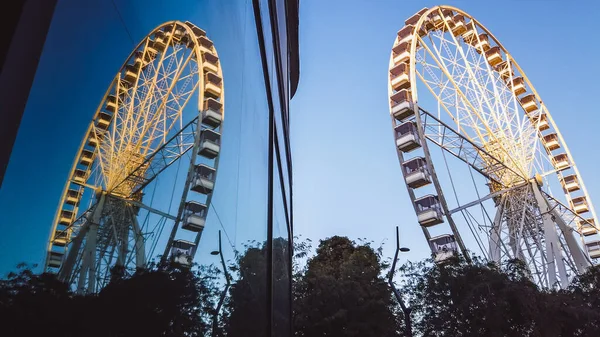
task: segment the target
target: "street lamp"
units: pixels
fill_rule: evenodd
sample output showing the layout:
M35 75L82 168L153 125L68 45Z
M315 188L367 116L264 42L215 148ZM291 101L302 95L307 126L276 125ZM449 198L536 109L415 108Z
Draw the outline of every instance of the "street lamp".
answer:
M404 315L404 319L407 330L407 336L412 337L412 331L411 312L411 308L407 307L404 302L399 291L393 282L393 277L395 273L395 270L399 252L408 252L411 250L406 247L400 247L399 242L399 229L396 225L396 250L392 266L389 275L388 282L394 293L394 294L400 305Z
M227 269L223 255L222 251L221 234L221 230L219 230L218 235L218 250L212 251L209 253L214 256L219 255L220 257L222 266L226 281L226 285L221 294L213 319L212 336L214 337L217 335L218 317L220 310L226 296L228 290L230 286L230 276Z

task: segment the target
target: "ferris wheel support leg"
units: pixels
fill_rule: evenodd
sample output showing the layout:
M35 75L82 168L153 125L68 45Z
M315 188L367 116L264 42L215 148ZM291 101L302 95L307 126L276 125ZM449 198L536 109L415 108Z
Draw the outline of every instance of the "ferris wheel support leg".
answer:
M559 227L562 232L572 257L579 273L585 272L587 268L591 266L591 262L588 260L578 244L573 234L573 229L567 225L563 218L559 215L556 209L552 209L552 214L555 220Z
M66 282L70 282L72 271L76 261L77 256L84 238L86 236L89 229L90 223L88 220L82 226L79 231L78 235L74 238L69 249L67 256L62 267L59 272L58 277L60 281Z
M494 219L493 225L490 231L489 252L490 259L500 265L501 261L501 239L502 223L504 208L505 200L505 196L502 196L501 200Z
M415 115L415 119L417 123L417 129L420 139L422 139L422 146L426 161L429 168L433 183L444 213L457 243L465 259L470 263L471 261L469 254L449 210L448 206L437 176L429 150L424 131L424 125L421 119L421 112L416 101L414 105Z
M79 289L83 291L82 286L85 282L83 281L87 276L87 293L94 293L95 291L96 272L95 257L96 253L97 243L98 223L91 223L90 228L86 241L86 245L84 254L84 261L82 261L82 270L80 273L80 285Z
M130 206L129 208L130 214L132 218L132 223L134 235L136 255L136 267L139 271L139 269L145 269L146 265L145 248L145 241L136 216Z
M568 285L568 279L566 271L566 267L563 259L556 227L551 214L549 205L546 199L541 194L539 187L535 181L532 181L532 186L533 192L541 212L544 226L544 232L546 247L546 256L549 269L549 286L553 286L557 282L556 275L556 268L558 268L559 279L561 288L566 288Z

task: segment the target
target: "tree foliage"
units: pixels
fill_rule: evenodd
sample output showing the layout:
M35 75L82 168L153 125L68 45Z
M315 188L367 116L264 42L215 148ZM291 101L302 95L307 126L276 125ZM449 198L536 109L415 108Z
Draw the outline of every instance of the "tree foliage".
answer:
M592 267L585 273L574 278L569 288L562 290L542 290L529 279L526 267L518 259L499 266L476 259L468 263L458 257L438 265L429 260L406 264L401 268L399 290L412 310L413 335L465 337L477 336L506 337L600 337L600 267ZM27 265L21 265L15 273L0 281L0 323L2 336L88 336L92 337L133 336L213 336L212 320L215 316L215 307L221 293L223 276L214 266L197 266L191 270L181 269L176 266L157 266L129 277L116 279L96 295L78 296L51 274L34 274ZM381 249L373 249L368 241L355 242L345 237L334 236L320 242L314 254L309 240L295 240L294 245L294 263L289 265L289 242L280 238L273 240L273 274L274 336L288 336L291 323L297 337L331 336L408 336L402 323L403 316L384 277L388 265L382 258ZM214 334L218 336L235 337L239 336L266 337L268 317L267 306L267 243L251 243L230 262L230 273L234 276ZM288 310L293 301L293 321ZM290 275L294 285L290 291Z
M398 323L394 313L395 304L392 299L392 294L382 275L384 267L379 254L368 244L358 244L345 237L335 236L320 242L315 256L309 259L304 274L296 280L295 301L294 305L295 315L295 331L298 336L397 336Z
M427 336L541 336L599 336L598 323L600 306L585 298L597 289L598 269L592 269L573 284L572 289L561 291L547 291L540 289L528 278L525 266L518 260L511 261L500 267L490 263L485 263L476 259L470 264L457 257L441 265L432 264L431 261L404 265L403 270L405 276L403 290L413 311L414 324L416 335Z

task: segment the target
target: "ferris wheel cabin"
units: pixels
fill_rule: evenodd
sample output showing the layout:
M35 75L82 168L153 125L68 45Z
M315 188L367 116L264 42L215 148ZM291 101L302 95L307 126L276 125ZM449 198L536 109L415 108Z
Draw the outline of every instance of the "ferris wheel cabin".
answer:
M64 254L61 252L51 251L50 253L49 251L49 256L48 263L49 267L55 268L59 268L61 265L61 264L63 257Z
M218 132L208 129L206 129L201 131L199 150L198 154L210 159L214 159L218 155L220 151L220 140L221 136Z
M401 90L391 96L391 112L396 120L401 121L413 115L414 115L413 105L411 101L411 97L409 91L405 89L406 90Z
M220 98L222 90L221 88L222 84L222 80L220 76L212 72L206 72L205 77L205 96L213 98Z
M195 245L193 242L178 239L173 241L171 251L171 262L175 264L186 268L191 266L192 262L192 252Z
M417 211L417 216L419 224L424 227L429 227L438 224L443 223L443 216L440 202L439 201L438 196L432 195L427 195L414 201Z
M573 192L579 190L580 188L579 182L577 176L574 174L566 176L565 176L560 179L561 184L565 192Z
M566 169L570 167L570 162L568 157L566 153L562 153L552 157L552 161L554 166L557 171L560 171Z
M555 133L551 133L542 137L542 142L547 150L550 152L559 148L560 148L559 139L557 134Z
M591 259L596 259L600 258L600 241L595 241L587 243L586 242L586 247L589 255Z
M396 144L399 150L406 153L411 151L417 148L421 147L420 141L417 133L416 124L409 121L396 126L395 128L396 140Z
M589 211L589 207L586 196L580 196L578 197L572 198L570 202L571 206L571 208L575 213L579 214L584 213Z
M595 226L595 220L592 218L588 218L590 219L578 220L578 227L580 231L581 234L585 236L589 236L597 234L598 232L597 228Z
M405 175L405 180L407 185L412 188L418 188L427 185L431 183L431 178L429 170L428 171L426 160L422 157L416 157L402 163L402 167L404 171Z
M512 80L512 90L515 96L518 96L526 92L524 77L517 77Z
M183 217L183 223L182 228L193 232L199 232L203 230L205 225L207 213L207 206L194 201L188 201L185 206Z
M194 173L194 177L191 186L191 190L203 194L208 194L212 192L214 188L215 177L216 175L216 170L213 168L203 164L195 165Z
M438 236L434 237L429 240L430 245L433 251L434 259L435 263L441 263L457 254L458 248L454 235L448 234Z
M209 98L204 101L204 109L202 112L202 123L211 127L215 128L221 125L222 119L222 105L223 104L212 98Z
M393 47L392 52L393 50L393 62L396 64L408 62L410 59L410 43L408 42L404 42Z

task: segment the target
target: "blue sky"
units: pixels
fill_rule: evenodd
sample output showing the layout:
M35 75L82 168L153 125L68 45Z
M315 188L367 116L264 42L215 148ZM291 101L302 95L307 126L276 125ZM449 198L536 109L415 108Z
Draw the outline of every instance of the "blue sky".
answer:
M406 192L395 151L387 106L387 69L392 42L405 19L424 7L439 4L432 1L300 0L300 44L301 72L299 89L291 105L291 130L294 167L295 233L315 240L333 235L344 235L387 243L384 252L391 257L395 225L400 225L401 243L413 249L404 258L419 259L427 256L429 252ZM111 2L107 0L82 2L66 0L59 3L56 14L0 194L0 222L4 231L0 241L0 275L10 270L19 262L41 262L54 212L75 153L87 125L108 84L132 48L132 43ZM600 71L593 61L597 59L598 48L592 25L600 8L595 0L576 5L558 1L515 1L491 4L478 1L447 1L474 16L498 38L522 67L550 110L568 144L593 199L600 190L600 182L596 176L598 138L593 137L599 117L594 99L597 95ZM166 1L137 2L116 0L124 20L136 43L158 24L170 20L192 20L206 30L218 47L224 64L232 64L229 76L225 68L225 83L244 83L243 75L256 76L256 64L249 63L256 51L247 29L253 22L231 23L251 16L247 6L237 9L225 2L193 0L182 1L177 7ZM264 237L263 229L247 225L249 217L258 224L265 216L249 209L232 211L236 203L262 195L263 191L256 192L264 173L257 165L264 160L265 152L250 154L245 150L258 147L264 140L256 139L253 144L243 146L242 138L231 135L229 157L220 164L229 166L217 184L220 219L235 245L250 237ZM242 111L263 108L259 98L251 100L247 93L231 106L250 104L251 108L226 110L227 134L241 129L251 116ZM236 50L247 50L246 63L235 62ZM241 165L243 174L232 180L224 177L235 174L234 165ZM214 225L206 235L213 238L218 226ZM212 244L204 244L204 250L212 250ZM254 171L243 165L254 165ZM262 233L247 234L254 230Z

